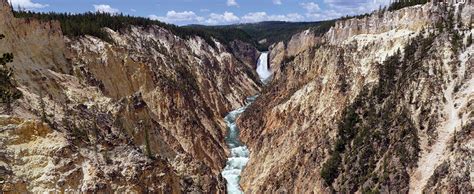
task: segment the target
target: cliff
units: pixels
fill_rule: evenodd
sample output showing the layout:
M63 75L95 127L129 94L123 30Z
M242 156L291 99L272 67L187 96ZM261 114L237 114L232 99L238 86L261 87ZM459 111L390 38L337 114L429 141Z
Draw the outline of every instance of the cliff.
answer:
M14 53L14 62L7 65L13 68L18 87L24 96L13 104L13 111L0 117L0 190L6 192L78 192L140 192L175 193L188 192L225 193L225 182L220 173L225 164L228 151L224 141L226 129L222 118L227 112L243 105L245 97L256 93L261 89L253 70L257 52L255 48L242 42L235 42L230 49L216 41L213 47L197 36L186 39L180 38L167 30L156 26L144 27L136 26L116 31L105 29L113 41L107 42L91 36L67 37L62 35L59 22L45 22L32 19L22 19L14 18L9 5L2 0L0 8L0 32L7 37L0 41L0 53L10 52Z
M166 28L157 26L131 26L117 30L103 28L110 37L107 41L91 36L63 36L60 22L15 18L6 0L0 0L0 34L7 36L0 40L0 53L12 52L15 60L7 65L12 68L16 86L24 95L12 105L14 110L0 109L0 192L46 192L165 193L226 193L226 185L221 173L230 152L225 143L226 126L223 117L230 111L243 106L246 97L261 94L237 120L242 140L250 149L250 159L241 176L241 186L246 193L399 193L467 193L473 190L472 159L474 152L474 77L472 34L474 8L471 1L434 2L393 11L374 12L368 16L340 20L323 36L310 29L294 35L288 42L275 44L270 48L270 66L274 73L272 81L262 88L255 71L258 52L252 45L241 41L226 43L197 36L179 36Z
M241 138L250 150L250 160L242 175L241 184L246 193L267 193L286 191L290 193L373 192L400 192L404 193L439 192L472 192L472 142L474 86L473 45L468 43L468 37L472 35L472 22L473 4L469 3L445 3L418 5L391 12L376 12L367 17L337 21L335 26L320 38L310 33L295 35L292 40L302 45L303 49L294 49L286 44L280 43L271 50L272 67L277 73L270 85L263 89L262 94L237 121L242 131ZM309 40L317 40L312 44L305 44Z

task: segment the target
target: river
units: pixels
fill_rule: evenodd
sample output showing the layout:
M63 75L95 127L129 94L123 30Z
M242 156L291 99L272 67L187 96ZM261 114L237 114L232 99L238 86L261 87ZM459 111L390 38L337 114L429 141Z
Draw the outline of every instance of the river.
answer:
M245 106L232 111L228 113L228 114L224 119L227 125L227 133L225 141L229 148L231 152L224 169L221 175L227 180L227 189L229 194L239 194L243 193L239 185L240 177L242 171L246 165L249 159L249 151L246 145L243 144L240 140L240 131L236 124L236 120L240 114L244 112L249 105L254 102L257 96L246 97ZM264 52L260 56L258 61L256 70L261 80L264 84L268 81L272 74L268 67L268 53Z

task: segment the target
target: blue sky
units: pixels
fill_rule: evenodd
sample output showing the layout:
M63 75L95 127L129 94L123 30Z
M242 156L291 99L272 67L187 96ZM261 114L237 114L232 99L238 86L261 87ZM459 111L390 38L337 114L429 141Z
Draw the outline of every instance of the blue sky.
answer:
M390 0L9 0L15 8L19 6L25 9L36 11L47 12L52 11L77 13L91 11L97 11L115 13L122 13L131 15L147 17L158 20L179 25L195 24L214 25L218 25L240 23L248 23L264 21L318 21L336 18L347 15L352 15L369 12L380 7L380 5L387 5Z

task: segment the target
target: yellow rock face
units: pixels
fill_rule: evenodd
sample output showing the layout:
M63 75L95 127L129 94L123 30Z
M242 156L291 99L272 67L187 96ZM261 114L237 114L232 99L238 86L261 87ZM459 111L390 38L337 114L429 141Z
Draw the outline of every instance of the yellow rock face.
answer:
M54 171L57 170L54 165L55 161L53 157L56 153L68 145L66 138L60 133L54 131L45 124L41 122L33 120L27 120L19 118L2 116L0 119L1 127L0 139L4 152L2 153L3 163L6 163L7 170L8 174L2 176L3 180L5 181L3 191L42 191L43 189L54 188ZM26 178L33 181L28 184L22 183L21 180Z
M63 37L58 22L15 18L5 0L0 0L0 30L7 37L0 42L0 53L13 52L15 59L11 66L23 96L14 106L13 113L1 119L0 144L5 152L0 152L0 175L7 178L1 183L4 191L29 191L33 192L66 191L99 192L159 192L163 193L192 192L216 193L225 191L225 182L219 174L225 163L227 149L224 142L226 130L223 120L225 113L243 105L245 97L258 93L260 86L252 70L257 52L253 46L234 42L231 49L217 42L214 48L199 37L182 39L165 29L156 26L146 27L133 26L121 33L105 29L112 37L113 44L91 36L73 37ZM46 124L38 122L42 116L46 117Z
M241 184L247 193L277 193L281 191L292 193L351 193L371 190L383 193L396 192L468 192L472 185L472 178L468 174L469 162L459 162L455 160L472 161L465 153L473 153L467 147L472 144L472 129L474 118L471 111L465 111L472 107L473 69L473 45L466 45L464 41L471 32L473 4L437 6L428 3L391 12L377 13L359 19L355 18L336 22L335 26L311 47L299 51L282 43L275 45L271 51L272 68L279 70L269 87L246 111L237 122L242 131L241 137L250 150L250 160L243 172ZM335 145L342 145L342 151L335 152L340 158L339 163L333 162L331 183L327 183L320 173L324 165L334 154ZM460 27L451 31L446 28L442 32L434 26L441 17L445 22L449 12L444 9L460 15L452 22ZM454 31L460 35L463 43L455 54L452 50L453 46L449 43L454 36ZM392 67L385 62L399 50L402 59ZM299 34L291 40L305 46L303 42L316 39ZM286 63L280 61L294 53L294 59ZM395 72L387 76L387 68ZM352 123L350 119L360 119ZM410 44L411 50L405 50ZM351 140L342 140L341 136ZM386 83L393 78L391 84Z

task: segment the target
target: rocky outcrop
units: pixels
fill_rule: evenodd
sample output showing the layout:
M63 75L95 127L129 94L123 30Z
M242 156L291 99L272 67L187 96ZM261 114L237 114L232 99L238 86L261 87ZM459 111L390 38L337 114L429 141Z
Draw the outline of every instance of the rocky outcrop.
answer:
M248 193L254 193L286 191L291 193L372 192L467 192L472 191L472 168L472 135L474 88L473 44L468 44L467 38L472 34L472 4L467 3L434 5L430 3L390 12L375 13L367 17L340 21L314 45L300 51L287 61L280 63L274 58L280 71L271 83L239 119L238 124L242 131L241 138L250 150L250 160L242 175L241 186ZM270 52L281 53L285 45L278 45Z
M275 77L279 77L281 72L281 66L286 63L292 60L295 56L304 51L316 45L321 41L321 37L316 35L313 31L315 29L309 29L292 36L288 42L280 42L276 44L270 46L269 51L270 49L270 57L269 55L270 66L273 71Z
M232 52L236 58L244 63L244 64L249 65L251 69L256 69L256 62L258 59L260 55L260 53L253 45L243 42L239 40L231 41L229 46ZM249 72L249 74L254 74L253 72Z
M225 128L223 117L227 112L243 105L245 97L257 93L260 87L253 70L255 57L236 53L257 53L252 47L240 42L231 48L216 41L213 47L199 37L182 39L165 29L155 26L146 27L134 26L118 31L105 29L111 38L110 43L91 36L67 37L62 35L59 23L14 18L6 1L1 1L0 28L7 37L0 41L0 53L13 52L15 59L11 66L23 97L15 103L13 113L0 117L0 187L1 191L30 192L76 191L93 192L144 192L173 193L188 192L221 193L225 192L225 182L220 174L225 162L228 151L224 142Z

